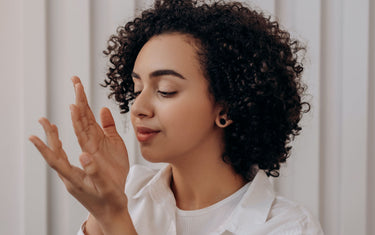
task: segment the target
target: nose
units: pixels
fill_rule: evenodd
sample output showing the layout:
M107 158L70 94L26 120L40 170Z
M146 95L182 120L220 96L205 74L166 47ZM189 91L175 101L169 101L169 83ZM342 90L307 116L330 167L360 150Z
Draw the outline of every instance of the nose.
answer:
M143 90L135 99L131 107L131 115L132 115L139 118L143 118L148 117L148 118L153 117L154 113L154 110L152 102L152 96L151 92L146 92L148 91Z

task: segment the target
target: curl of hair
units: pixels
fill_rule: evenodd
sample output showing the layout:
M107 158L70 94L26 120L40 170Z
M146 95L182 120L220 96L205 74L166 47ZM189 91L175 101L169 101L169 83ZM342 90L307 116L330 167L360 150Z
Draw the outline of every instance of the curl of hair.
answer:
M225 150L223 154L223 160L232 166L235 171L245 179L250 180L254 177L257 168L265 170L268 176L279 177L280 163L284 163L289 156L291 148L288 144L300 133L301 128L298 124L303 114L310 111L310 104L302 101L302 97L307 87L301 80L303 68L300 52L304 52L305 48L300 42L291 38L288 32L280 28L278 23L239 2L229 2L219 1L208 4L200 1L178 0L156 0L152 8L144 11L132 21L123 26L118 27L116 34L109 37L107 49L103 52L109 57L110 65L104 85L112 90L109 97L114 96L120 107L122 113L128 112L130 104L135 97L131 75L136 58L143 45L153 36L169 33L179 33L193 38L197 47L197 55L205 75L210 85L210 92L214 98L215 102L224 104L229 118L234 122L224 129ZM305 104L307 109L303 110Z

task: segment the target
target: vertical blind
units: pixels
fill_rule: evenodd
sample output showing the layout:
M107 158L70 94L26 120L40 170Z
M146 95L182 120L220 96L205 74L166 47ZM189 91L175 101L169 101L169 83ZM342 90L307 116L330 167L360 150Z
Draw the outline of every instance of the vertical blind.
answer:
M375 86L375 2L370 0L258 0L245 2L279 21L282 26L307 45L307 54L305 59L304 82L309 86L307 99L312 105L312 110L302 120L302 132L294 142L291 156L281 170L281 177L272 181L278 193L304 205L319 219L326 234L375 234L375 172ZM11 216L1 211L0 234L53 234L57 235L74 234L87 216L87 211L68 194L56 174L48 168L37 151L26 139L31 134L44 135L37 123L39 117L46 116L60 128L61 139L71 162L77 165L80 151L71 126L69 104L74 102L74 92L69 78L73 75L81 76L93 110L97 118L101 107L106 106L112 110L120 132L128 147L131 164L148 164L141 157L127 115L121 115L114 101L106 98L108 91L99 85L105 77L107 61L102 52L110 35L115 32L117 26L122 25L152 3L152 1L126 0L86 0L76 1L18 0L5 7L1 6L2 20L19 22L4 27L5 31L17 26L19 38L2 42L2 49L8 42L19 50L2 61L10 67L4 70L9 72L15 66L14 61L18 61L14 82L21 88L18 92L20 98L13 100L18 110L3 118L4 122L19 129L14 138L2 141L15 146L20 146L16 151L5 148L5 144L1 144L6 156L1 167L1 178L6 178L7 170L15 177L3 182L11 182L5 188L0 204L5 208L12 210ZM6 169L6 163L15 168ZM10 106L5 106L5 111L11 110ZM3 218L10 222L5 223Z

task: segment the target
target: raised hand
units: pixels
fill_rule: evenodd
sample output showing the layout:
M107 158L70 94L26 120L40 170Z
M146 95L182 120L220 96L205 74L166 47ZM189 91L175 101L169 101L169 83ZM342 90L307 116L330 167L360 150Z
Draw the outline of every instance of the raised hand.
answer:
M80 158L82 164L84 159L94 164L86 165L85 170L95 178L99 166L106 174L104 175L113 179L119 189L124 190L126 177L129 169L129 162L126 148L123 141L117 132L113 118L109 110L106 108L101 109L100 116L102 128L98 125L92 112L88 104L86 96L84 92L83 87L78 77L72 77L76 95L76 102L70 106L73 126L80 145L83 152L88 153L93 156L95 161L91 162L91 159L88 154L87 158ZM107 180L108 178L103 179L97 178L99 184L101 180Z
M95 218L104 230L113 231L105 228L116 228L112 223L117 221L113 218L126 217L130 220L127 210L127 199L124 193L125 182L129 169L129 164L127 152L124 142L116 131L114 120L110 112L107 108L102 108L100 112L100 116L102 127L97 123L93 114L88 104L84 89L78 77L73 77L72 80L76 95L76 102L70 106L72 122L82 153L79 157L83 170L70 164L70 163L59 139L57 127L49 122L45 117L38 120L43 127L47 137L48 146L36 136L31 136L29 139L38 149L46 161L59 175L69 192L86 207Z

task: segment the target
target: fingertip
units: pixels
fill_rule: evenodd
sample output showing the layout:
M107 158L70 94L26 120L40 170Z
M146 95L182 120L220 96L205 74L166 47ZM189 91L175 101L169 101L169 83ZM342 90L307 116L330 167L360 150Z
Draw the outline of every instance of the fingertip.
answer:
M87 175L93 175L97 173L97 166L94 161L93 157L91 156L87 153L82 153L79 159L82 166Z
M41 140L36 136L33 135L28 138L31 143L36 147L39 149L41 148L42 144L41 145Z
M110 112L109 108L105 107L102 107L100 110L100 114L109 114L107 113L111 114L111 110Z
M42 127L45 131L47 127L46 125L48 123L46 122L46 118L42 117L38 120L38 122Z
M34 144L35 144L34 141L35 143L35 138L37 138L33 135L32 135L28 137L28 140Z
M45 117L40 117L38 120L39 123L42 124L45 118L46 119Z
M81 163L81 164L85 169L91 162L92 164L92 157L87 154L88 153L85 153L81 154L81 155L79 159Z
M41 117L38 121L41 125L48 124L46 125L51 125L50 121L45 117Z
M116 126L115 125L114 119L109 109L105 107L101 109L100 113L100 117L102 126L105 131L106 132L113 132L112 128ZM110 128L112 129L107 129ZM108 134L110 133L106 133Z
M71 81L75 84L80 82L80 78L77 76L75 75L71 77Z

